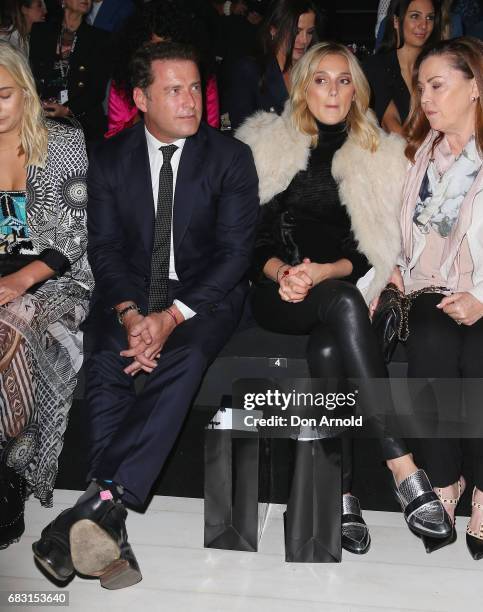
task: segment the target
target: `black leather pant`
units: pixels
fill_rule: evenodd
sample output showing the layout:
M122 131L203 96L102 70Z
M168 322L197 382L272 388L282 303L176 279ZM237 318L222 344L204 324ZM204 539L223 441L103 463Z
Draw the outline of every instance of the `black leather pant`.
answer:
M278 294L278 285L272 283L259 286L254 290L252 302L253 313L257 321L262 327L278 333L309 334L307 357L310 375L315 378L359 378L362 385L364 380L387 377L387 370L368 316L368 310L360 292L353 284L340 280L327 280L314 287L302 302L294 304L283 301ZM396 458L404 455L408 452L404 442L398 439L379 436L381 440L382 453L385 460ZM344 470L343 492L350 491L352 440L343 436ZM372 406L376 406L381 397L371 399L372 388L369 383L364 390L365 404L365 411L370 414ZM375 419L375 436L378 432L376 428L383 426Z

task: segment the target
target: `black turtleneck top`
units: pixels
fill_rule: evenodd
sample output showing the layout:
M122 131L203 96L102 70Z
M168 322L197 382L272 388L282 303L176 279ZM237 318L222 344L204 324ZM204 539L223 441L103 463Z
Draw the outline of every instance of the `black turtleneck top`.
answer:
M317 122L319 133L318 144L311 151L306 170L297 173L285 191L279 194L261 208L256 244L252 278L256 282L264 279L263 266L272 257L277 257L292 265L301 262L305 256L317 263L332 263L340 259L345 258L351 261L353 268L352 274L344 279L354 283L368 271L369 265L365 257L358 250L351 228L350 218L345 207L340 202L337 185L331 173L332 160L335 153L344 143L347 137L347 131L344 123L330 126Z

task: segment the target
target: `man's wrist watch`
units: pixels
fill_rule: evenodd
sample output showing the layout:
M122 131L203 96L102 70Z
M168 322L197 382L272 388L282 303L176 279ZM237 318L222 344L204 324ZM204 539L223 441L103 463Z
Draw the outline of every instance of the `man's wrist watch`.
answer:
M117 316L119 324L123 327L123 321L124 317L128 312L133 310L138 312L139 313L140 313L140 309L137 305L133 303L121 310L121 311L117 312Z

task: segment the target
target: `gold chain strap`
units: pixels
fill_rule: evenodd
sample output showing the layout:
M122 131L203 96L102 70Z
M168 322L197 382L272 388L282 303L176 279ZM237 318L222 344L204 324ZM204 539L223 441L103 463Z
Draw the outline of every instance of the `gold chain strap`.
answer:
M394 284L390 283L385 290L393 292L395 295L393 306L398 310L399 318L399 325L397 331L397 336L400 341L405 342L409 335L409 313L411 306L413 300L424 293L440 293L443 291L448 291L447 287L435 286L426 287L412 292L406 295L401 292Z

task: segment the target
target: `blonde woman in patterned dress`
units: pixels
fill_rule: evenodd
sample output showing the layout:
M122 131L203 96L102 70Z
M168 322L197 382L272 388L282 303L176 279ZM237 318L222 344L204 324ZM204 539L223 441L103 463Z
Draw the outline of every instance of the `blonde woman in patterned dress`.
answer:
M25 498L32 493L45 506L51 505L59 455L78 372L82 364L82 334L78 327L86 317L93 280L86 256L86 211L87 195L85 183L87 160L83 135L80 130L51 121L45 121L29 67L21 53L8 43L0 41L0 547L17 540L23 531L23 507Z

